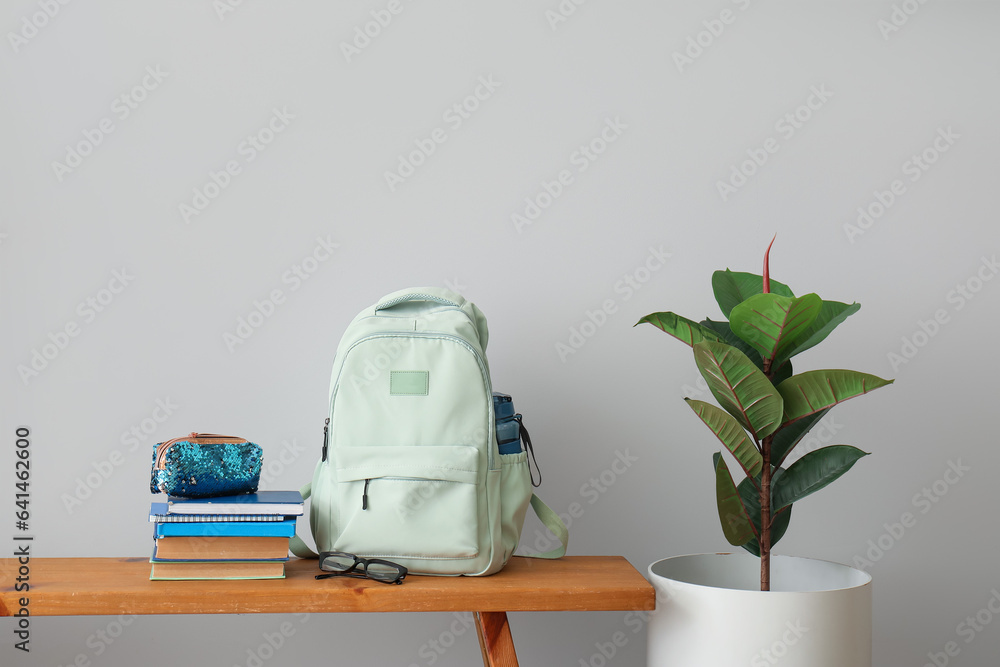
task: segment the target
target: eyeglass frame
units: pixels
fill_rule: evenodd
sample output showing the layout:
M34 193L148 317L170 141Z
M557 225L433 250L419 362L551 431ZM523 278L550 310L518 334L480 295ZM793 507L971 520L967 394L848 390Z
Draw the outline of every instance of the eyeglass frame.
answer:
M315 579L322 579L341 576L364 579L368 579L382 583L391 584L401 584L408 573L408 569L404 566L394 562L377 558L367 559L347 552L331 551L327 551L319 553L319 563L320 569L324 569L324 574L315 575ZM386 565L396 569L397 573L396 577L390 581L373 577L368 574L367 567L372 563ZM325 559L333 556L348 557L354 560L353 565L345 570L333 571L326 570L322 566ZM362 573L356 573L360 565Z

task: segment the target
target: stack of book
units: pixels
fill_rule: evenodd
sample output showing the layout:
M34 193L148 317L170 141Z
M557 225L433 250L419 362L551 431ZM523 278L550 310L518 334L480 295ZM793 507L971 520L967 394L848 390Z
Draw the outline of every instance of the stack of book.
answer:
M254 494L196 499L169 497L166 503L152 502L149 519L154 525L154 546L151 561L150 580L231 579L284 578L284 565L288 558L289 538L295 534L296 517L303 514L303 498L298 491L260 491Z

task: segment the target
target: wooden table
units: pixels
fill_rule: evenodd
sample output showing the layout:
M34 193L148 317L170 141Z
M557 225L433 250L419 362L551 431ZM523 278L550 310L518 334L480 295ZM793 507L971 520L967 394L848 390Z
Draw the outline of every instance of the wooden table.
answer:
M30 558L30 592L14 591L19 566L15 559L0 559L0 616L13 616L20 610L20 598L28 595L30 616L155 614L327 613L332 612L473 612L485 666L490 667L517 667L517 660L507 618L508 611L584 611L653 610L655 603L654 589L628 561L619 556L579 556L550 560L514 557L502 572L488 577L444 577L410 576L399 586L349 578L314 579L317 561L293 559L287 563L285 580L148 581L150 565L147 558Z

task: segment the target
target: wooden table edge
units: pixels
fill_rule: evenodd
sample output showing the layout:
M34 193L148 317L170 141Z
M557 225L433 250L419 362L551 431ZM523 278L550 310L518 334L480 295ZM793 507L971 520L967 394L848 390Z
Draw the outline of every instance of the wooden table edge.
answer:
M399 586L348 578L314 580L315 564L294 558L286 564L285 579L259 580L150 581L148 558L32 558L26 565L13 558L0 559L0 616L16 616L26 601L30 616L216 614L269 613L472 612L485 667L518 667L518 663L507 615L510 611L612 611L651 610L655 608L655 589L623 556L578 556L552 560L515 557L502 572L486 577L409 577Z
M622 556L573 556L551 561L515 557L503 572L487 577L409 577L400 587L353 579L313 580L312 562L293 559L288 563L288 578L275 580L149 581L147 558L33 558L28 594L31 616L136 614L143 615L273 613L307 612L312 613L432 612L609 611L652 610L655 606L655 593L650 583ZM23 592L12 590L17 570L17 559L0 559L0 616L15 615ZM124 579L70 586L67 578L70 571L99 573L106 579L111 571L124 570ZM64 581L51 583L45 577L57 570ZM529 577L530 573L539 573L537 587Z

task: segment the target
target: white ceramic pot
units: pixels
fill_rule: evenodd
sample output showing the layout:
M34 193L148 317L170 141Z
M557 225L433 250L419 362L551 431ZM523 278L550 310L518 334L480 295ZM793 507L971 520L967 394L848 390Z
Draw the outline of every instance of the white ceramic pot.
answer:
M771 592L760 592L760 560L747 553L739 554L705 554L674 557L652 563L648 573L657 593L656 611L649 617L647 665L658 667L871 667L872 625L871 577L866 572L830 562L785 556L771 556Z

